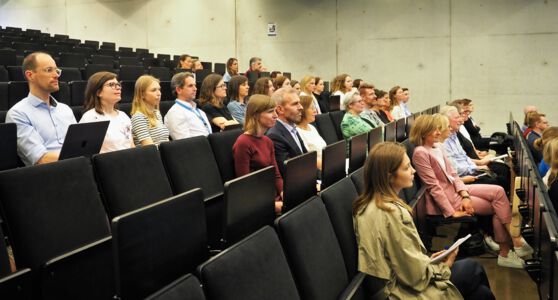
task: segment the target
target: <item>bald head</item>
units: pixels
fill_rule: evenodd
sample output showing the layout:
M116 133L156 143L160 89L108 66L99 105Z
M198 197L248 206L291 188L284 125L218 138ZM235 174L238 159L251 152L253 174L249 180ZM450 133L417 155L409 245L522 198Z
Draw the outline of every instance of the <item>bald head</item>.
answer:
M524 107L524 114L526 115L530 112L537 112L538 110L536 106L532 105L528 105Z

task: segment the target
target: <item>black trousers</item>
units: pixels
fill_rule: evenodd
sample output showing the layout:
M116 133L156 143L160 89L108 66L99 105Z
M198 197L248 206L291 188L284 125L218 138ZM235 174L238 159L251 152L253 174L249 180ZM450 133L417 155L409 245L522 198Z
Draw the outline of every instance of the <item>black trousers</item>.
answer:
M465 299L484 300L491 300L495 299L493 293L491 292L489 282L484 269L479 263L469 259L463 259L461 260L455 261L451 268L452 273L450 279L450 280L457 288Z

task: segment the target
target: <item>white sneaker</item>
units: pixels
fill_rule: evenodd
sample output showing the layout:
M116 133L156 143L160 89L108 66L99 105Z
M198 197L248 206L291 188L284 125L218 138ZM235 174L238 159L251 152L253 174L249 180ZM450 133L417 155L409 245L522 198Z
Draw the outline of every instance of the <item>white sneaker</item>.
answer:
M522 237L521 239L523 243L524 244L520 247L514 247L514 250L516 254L520 257L523 257L532 255L534 251L533 249Z
M496 252L500 250L500 246L493 240L491 236L486 236L484 239L485 243L491 250Z
M520 269L525 267L525 262L514 252L509 250L507 258L499 255L497 261L497 265L503 267L515 268L519 268Z

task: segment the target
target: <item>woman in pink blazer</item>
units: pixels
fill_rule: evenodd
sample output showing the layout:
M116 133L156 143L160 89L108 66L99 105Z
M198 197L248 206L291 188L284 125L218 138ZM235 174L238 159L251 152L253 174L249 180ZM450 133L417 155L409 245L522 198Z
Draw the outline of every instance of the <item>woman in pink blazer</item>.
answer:
M410 140L417 146L414 151L412 159L413 164L422 182L427 187L426 200L426 209L428 215L442 215L447 218L477 215L492 215L495 240L500 246L498 261L498 265L506 267L523 268L525 263L520 257L533 254L533 249L520 237L511 237L510 233L511 213L510 204L503 189L496 185L465 185L454 170L444 151L442 146L439 142L441 133L441 122L431 115L423 115L416 120L410 134ZM515 251L510 251L510 237L513 243Z

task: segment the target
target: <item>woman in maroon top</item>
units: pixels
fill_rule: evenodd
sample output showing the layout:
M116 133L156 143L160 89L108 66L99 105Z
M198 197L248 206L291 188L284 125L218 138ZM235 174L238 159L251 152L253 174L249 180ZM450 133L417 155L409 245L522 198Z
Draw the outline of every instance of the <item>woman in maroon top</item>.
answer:
M277 194L275 205L275 212L280 213L282 206L282 199L283 181L279 172L275 158L273 141L264 134L270 128L274 126L277 119L277 115L275 111L276 103L269 96L259 94L250 96L247 106L244 127L244 134L240 135L233 146L233 152L236 176L242 176L251 172L273 165L275 169L275 183Z

